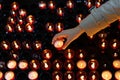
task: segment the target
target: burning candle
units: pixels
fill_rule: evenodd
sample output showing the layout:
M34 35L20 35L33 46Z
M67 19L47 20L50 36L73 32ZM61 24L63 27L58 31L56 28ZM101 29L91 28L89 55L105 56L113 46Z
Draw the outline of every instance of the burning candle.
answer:
M74 6L74 2L73 4L72 0L68 0L66 4L67 8L72 9Z
M33 42L33 46L34 50L40 50L42 47L42 43L39 41L37 40Z
M77 61L77 65L76 63L78 69L82 70L86 68L87 64L86 61L82 60Z
M16 27L16 31L21 33L22 32L24 31L23 26L19 24L17 24Z
M76 76L77 80L87 80L87 76L86 72L82 71L78 71L76 75L77 77Z
M29 23L28 22L25 26L25 30L30 33L32 33L34 30L34 25Z
M51 59L52 58L52 54L51 50L47 49L45 49L44 51L43 49L42 56L44 59Z
M12 47L14 50L18 50L21 49L21 45L19 41L17 40L16 40L12 42Z
M55 29L57 32L61 32L64 28L64 27L63 23L60 22L56 23L55 28Z
M102 79L105 80L111 80L112 76L112 73L108 70L104 70L101 74Z
M3 76L5 75L2 74L4 73L0 71L0 80L3 80Z
M72 71L68 71L66 72L65 72L64 76L64 80L74 80L75 78L75 76L73 72Z
M7 71L4 76L5 79L8 80L14 80L15 79L15 75L13 71Z
M62 17L63 15L64 17L64 12L63 8L58 8L57 10L57 14Z
M89 69L94 70L96 70L97 69L99 64L98 65L98 61L94 59L91 59L88 63L88 65Z
M43 60L41 63L41 68L44 70L50 70L51 66L51 62L47 60Z
M65 60L64 67L65 69L69 71L73 70L74 68L74 62L71 60L67 60L66 62Z
M21 70L25 70L28 69L28 62L25 60L21 60L20 62L19 60L18 66Z
M38 70L40 68L40 64L38 60L31 60L29 65L32 70Z
M37 80L38 78L38 72L36 71L30 71L28 74L28 78L31 80Z
M2 41L1 44L1 48L4 50L9 50L10 48L10 43L7 41Z
M53 63L53 68L56 70L61 70L63 66L62 62L59 60L55 60Z
M55 9L55 3L53 1L49 1L48 6L48 8L52 10Z
M24 9L20 9L19 11L19 15L24 18L25 16L26 18L27 13L28 12Z
M52 80L63 80L62 77L63 77L62 73L58 71L54 71L52 74Z
M74 51L71 49L67 49L66 51L65 49L64 55L66 59L72 59L74 56Z
M39 8L42 9L46 9L46 3L44 1L40 1L38 4Z
M114 75L116 80L120 80L120 70L116 71Z
M27 23L34 24L35 22L35 17L33 15L29 15L27 18Z
M54 31L54 27L53 23L49 23L49 21L46 25L46 30L49 32L53 32Z
M11 9L16 11L17 10L19 9L19 4L17 2L13 2L11 5Z
M113 63L113 67L116 69L120 69L120 60L118 59L116 60L114 60Z
M16 69L17 66L17 62L14 60L9 60L7 64L7 67L12 70Z
M55 48L59 50L60 49L63 47L64 43L62 39L60 40L55 41L54 46Z

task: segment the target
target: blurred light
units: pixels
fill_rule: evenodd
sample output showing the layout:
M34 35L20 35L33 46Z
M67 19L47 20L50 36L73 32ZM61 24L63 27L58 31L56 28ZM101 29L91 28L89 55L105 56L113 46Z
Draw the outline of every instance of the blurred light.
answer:
M15 50L17 50L21 49L21 44L18 40L14 40L11 45L13 46L11 47Z
M59 22L57 24L56 22L55 28L56 32L61 32L64 28L64 27L63 23Z
M108 70L104 70L103 72L102 70L101 76L103 80L111 80L112 78L112 73Z
M30 68L33 70L38 70L40 68L40 64L38 60L31 60L29 64Z
M8 22L10 24L14 24L12 25L16 24L16 19L10 16L9 15L7 23Z
M31 49L31 45L30 41L26 40L27 41L23 41L22 44L24 49L29 50Z
M60 49L63 47L64 43L62 39L60 40L55 41L54 46L55 48L59 50Z
M72 71L68 71L64 73L64 80L75 80L75 76L73 72Z
M15 79L15 75L13 71L8 71L7 72L6 71L4 76L5 80L14 80Z
M76 14L76 19L77 23L80 23L82 20L82 14L78 14L77 16Z
M17 24L15 28L17 32L21 32L20 33L24 31L23 26L24 25L18 24Z
M54 71L52 74L52 80L64 80L62 79L63 77L62 73L58 71Z
M39 41L37 40L33 42L33 46L34 50L40 50L42 47L42 43Z
M49 1L48 6L48 8L52 10L55 9L55 2L53 1Z
M25 26L26 33L27 32L32 33L34 30L34 25L29 23L28 22Z
M25 17L27 16L27 11L24 9L20 9L19 11L19 15L24 18Z
M99 80L100 78L100 76L98 72L96 71L91 71L89 74L88 78L90 79L88 80Z
M116 80L120 80L120 70L116 71L114 75Z
M90 61L89 59L88 66L90 70L96 70L98 68L99 64L97 60L93 59L91 59Z
M42 9L46 9L46 3L44 1L40 1L38 4L39 8Z
M66 51L65 49L64 55L66 59L72 59L73 58L75 53L74 52L72 49L67 49Z
M74 8L74 4L72 0L68 0L66 3L67 8L71 9Z
M61 70L63 66L63 65L61 61L56 59L56 60L53 61L53 66L54 70Z
M25 60L20 60L18 64L18 66L21 70L25 70L28 69L28 62Z
M76 66L77 64L77 68L81 70L85 69L87 65L86 61L82 60L78 60L80 61L77 61Z
M0 71L0 80L3 80L4 75L3 72Z
M76 75L77 80L87 80L87 73L83 71L78 71Z
M44 59L51 59L52 58L52 54L51 50L47 49L45 49L44 51L43 49L42 56Z
M28 15L27 18L27 23L34 24L35 22L35 17L32 15Z
M12 24L7 24L5 27L5 29L7 33L11 33L14 32L14 28Z
M69 71L73 70L74 68L74 62L71 60L66 60L64 63L64 68Z
M13 2L11 5L11 9L16 11L17 10L19 9L19 4L17 2Z
M42 70L46 70L46 71L51 69L51 62L48 60L44 60L41 62L41 66Z
M30 71L28 74L28 78L31 80L37 80L39 75L38 76L38 72L36 71Z
M114 63L112 63L114 68L116 69L120 69L120 59L117 59L112 62Z
M10 43L7 41L2 41L0 45L3 50L9 50L10 48Z
M46 25L46 30L49 32L53 32L54 31L54 27L53 23L49 23L49 21Z
M7 63L7 67L11 70L15 70L17 66L17 62L14 60L9 60Z
M64 9L62 8L57 8L57 15L62 17L63 15L64 17Z

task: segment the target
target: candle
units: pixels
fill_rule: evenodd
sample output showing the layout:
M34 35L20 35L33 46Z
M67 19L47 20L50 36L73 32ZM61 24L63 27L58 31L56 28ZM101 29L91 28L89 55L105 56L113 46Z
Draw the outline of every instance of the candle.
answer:
M11 5L11 9L16 11L17 10L19 9L19 4L17 2L13 2Z
M28 12L24 9L20 9L19 11L19 15L24 18L25 16L26 18L27 13Z
M116 59L118 60L114 60L113 63L113 67L116 69L120 69L120 59Z
M40 1L38 4L39 8L42 9L46 9L46 3L44 1Z
M93 59L91 59L90 61L89 59L88 65L89 69L94 70L96 70L98 68L99 64L97 60Z
M72 49L67 49L66 51L65 49L64 55L66 59L72 59L73 58L75 53L74 52Z
M108 70L104 70L101 74L102 79L107 80L111 80L112 76L112 73Z
M76 63L78 69L82 70L86 68L87 64L86 61L82 60L77 61L77 65Z
M28 78L31 80L37 80L38 78L38 72L36 71L30 71L28 74Z
M21 60L20 62L19 60L18 66L21 70L25 70L28 69L28 62L25 60Z
M64 43L62 39L60 40L56 40L54 44L54 47L59 50L60 49L63 47Z
M114 75L116 80L120 80L120 70L116 71Z
M12 70L16 69L17 65L17 62L14 60L9 60L7 63L7 67Z
M44 51L43 49L42 56L44 59L51 59L52 58L52 54L51 50L47 49L45 49Z
M53 1L49 1L48 6L48 8L52 10L55 9L55 3Z
M2 41L1 44L1 48L4 50L9 50L10 48L10 43L7 41Z
M12 71L7 71L4 76L5 80L14 80L15 76L14 72Z

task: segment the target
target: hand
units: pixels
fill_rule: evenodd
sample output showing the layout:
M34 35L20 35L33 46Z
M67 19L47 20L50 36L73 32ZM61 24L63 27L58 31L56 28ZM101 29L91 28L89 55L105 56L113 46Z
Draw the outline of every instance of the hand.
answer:
M66 46L67 48L69 44L76 39L84 32L80 27L81 26L77 26L77 27L71 29L65 30L64 30L61 32L55 35L52 40L52 44L54 44L56 40L65 39L67 40L65 42L61 49L66 49Z

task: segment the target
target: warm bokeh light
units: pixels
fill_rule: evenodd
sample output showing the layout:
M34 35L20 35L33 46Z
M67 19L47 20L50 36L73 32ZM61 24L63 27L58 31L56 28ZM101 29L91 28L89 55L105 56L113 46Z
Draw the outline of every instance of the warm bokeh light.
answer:
M9 50L10 48L10 43L7 41L2 41L0 45L3 50Z
M43 49L42 56L44 59L51 59L52 58L52 54L51 50L47 49L45 49L44 51Z
M71 60L66 60L64 63L64 68L69 71L73 70L74 68L74 62Z
M112 63L114 68L116 69L120 69L120 59L117 59L112 62L114 63Z
M88 76L89 80L99 80L100 78L100 76L98 72L96 71L91 71Z
M28 74L28 78L31 80L37 80L39 75L38 76L38 72L36 71L30 71Z
M31 60L29 64L30 69L34 70L38 70L40 67L40 62L37 60Z
M114 75L116 80L120 80L120 70L116 71Z
M11 5L11 9L16 11L17 10L19 9L19 4L17 2L13 2Z
M51 0L50 0L48 4L48 8L52 10L55 9L55 2Z
M61 61L56 59L55 61L54 59L53 66L54 70L61 70L63 66L63 65Z
M34 50L40 50L42 47L42 43L38 40L37 40L33 42L33 46Z
M55 26L56 33L57 32L61 32L64 28L64 24L60 22L57 22Z
M20 9L19 11L19 15L24 18L25 17L27 16L27 11L24 9Z
M23 32L24 31L23 26L24 25L17 24L15 28L16 31L19 32Z
M54 46L54 47L58 49L58 50L62 48L64 44L63 40L62 39L60 40L55 41Z
M87 80L87 73L83 71L78 71L76 75L77 80Z
M41 66L42 70L46 70L46 71L51 69L51 62L48 60L44 60L41 62Z
M82 70L86 68L87 64L86 61L82 60L78 60L80 61L77 61L76 65L78 69Z
M54 27L53 23L48 22L46 25L46 30L49 32L53 32L54 31Z
M64 17L64 9L62 8L57 8L57 15L62 17L63 15Z
M7 71L4 76L5 80L14 80L15 76L15 73L12 71Z
M44 1L40 1L38 4L39 8L42 9L46 9L46 5L47 6L45 2Z
M71 49L67 49L66 51L65 49L64 55L66 59L72 59L74 56L75 52Z
M17 65L17 62L14 60L9 60L7 63L7 67L11 70L12 70L16 69Z
M3 80L4 75L3 72L0 71L0 80Z
M52 74L52 80L64 80L62 79L63 77L62 73L58 71L54 71Z
M25 60L21 60L20 62L19 60L18 66L21 70L25 70L28 69L28 62Z
M70 71L68 71L64 73L64 80L74 80L75 78L75 76L74 72Z
M35 23L35 17L32 15L28 15L26 21L28 22L26 23L33 24Z
M74 8L74 4L72 0L68 0L66 3L67 8L71 9Z
M12 45L12 49L17 50L21 49L21 44L18 40L14 40L11 44Z
M97 60L95 59L91 59L90 61L89 59L88 66L90 70L96 70L98 68L99 64Z
M111 80L112 78L112 73L108 70L104 70L103 72L102 70L101 76L103 80Z
M34 25L29 23L28 22L25 26L26 33L27 32L28 32L32 33L34 30Z

